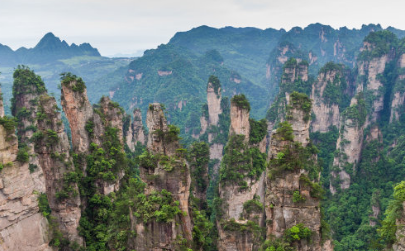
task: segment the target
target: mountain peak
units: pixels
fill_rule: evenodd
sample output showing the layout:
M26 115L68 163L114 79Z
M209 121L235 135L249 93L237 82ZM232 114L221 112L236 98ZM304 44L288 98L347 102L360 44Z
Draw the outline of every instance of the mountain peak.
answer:
M51 32L48 33L44 35L44 36L35 47L35 49L43 49L47 48L47 49L51 48L62 47L68 47L68 44L64 41L62 41Z

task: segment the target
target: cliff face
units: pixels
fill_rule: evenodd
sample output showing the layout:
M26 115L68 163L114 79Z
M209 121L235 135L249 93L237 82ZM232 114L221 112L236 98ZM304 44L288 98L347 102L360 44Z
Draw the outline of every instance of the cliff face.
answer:
M309 98L304 96L294 93L287 99L290 107L287 110L287 120L281 124L279 128L272 133L270 148L269 153L270 164L266 174L265 210L266 216L266 237L270 242L269 246L273 246L276 250L278 243L273 241L278 238L284 238L288 245L292 246L297 250L321 250L321 216L319 204L320 193L319 176L319 169L316 163L316 156L310 143L309 145L309 119L308 115L311 107ZM307 237L301 236L298 241L293 239L289 239L288 235L289 231L293 229L300 229L298 232L306 231L311 233ZM307 107L307 110L303 110L302 107ZM305 106L308 102L310 107ZM329 250L325 246L325 250Z
M210 76L207 86L207 104L203 108L203 113L200 118L201 130L200 135L194 137L199 138L208 142L209 144L210 152L209 157L212 162L215 162L213 168L214 176L217 176L219 168L220 162L223 156L223 151L226 138L223 137L222 134L227 133L223 130L228 130L228 123L229 109L228 98L222 98L221 88L221 84L218 78L214 76Z
M365 41L357 62L358 70L356 94L351 100L350 106L343 113L341 117L339 136L336 146L337 152L334 157L332 170L331 173L332 179L330 187L332 194L336 193L336 188L338 185L342 189L346 189L350 187L351 177L355 172L360 159L363 146L363 134L365 129L379 120L382 114L384 107L384 89L383 76L386 65L393 59L393 51L389 50L384 53L379 53L375 43ZM367 100L372 100L369 105L366 104ZM386 46L391 46L388 42Z
M15 94L13 98L13 114L17 117L20 148L17 159L15 154L17 143L12 130L8 129L6 140L8 147L9 154L4 156L2 160L6 167L1 173L4 199L1 203L5 217L2 231L4 250L49 250L49 242L56 243L65 240L69 243L83 244L83 239L79 237L77 228L81 214L77 186L72 184L68 195L65 189L67 175L74 171L72 160L69 155L70 147L55 100L47 95L43 81L27 68L19 67L14 74L15 80L13 88ZM25 236L25 238L17 239L11 236ZM49 206L49 212L43 210Z
M330 126L335 126L339 129L340 113L339 103L341 103L344 95L349 95L348 91L344 93L341 91L348 87L347 85L346 75L344 71L344 66L331 63L329 63L320 72L316 81L312 86L311 98L313 101L313 105L312 110L316 118L311 123L312 132L318 132L324 133L329 131Z
M404 103L405 99L403 88L405 81L405 75L404 71L405 65L405 54L401 54L403 55L400 55L397 63L397 67L399 68L399 73L396 80L394 87L392 101L391 100L390 123L394 121L399 120L400 116L400 110Z
M384 103L384 97L379 89L384 85L378 77L379 74L383 74L385 69L386 64L390 59L389 55L384 55L370 60L358 61L358 72L359 76L366 78L366 83L368 84L363 85L362 89L371 92L370 94L373 96L372 111L370 115L370 118L367 124L376 122L379 117L381 111L382 111ZM365 44L365 48L368 48Z
M86 124L89 119L93 116L93 110L87 96L87 89L81 86L85 84L73 78L71 79L67 79L65 84L62 85L61 104L68 120L71 131L72 143L74 151L80 153L84 153L88 152L90 140L88 134L85 129ZM78 89L79 87L84 89Z
M245 137L246 142L250 141L249 140L250 125L249 120L249 110L239 106L235 103L231 103L231 123L229 133L231 135L244 135Z
M283 67L283 71L282 78L280 85L280 91L275 100L268 111L266 116L268 123L268 142L271 142L272 131L275 126L280 122L284 121L286 116L286 109L288 100L291 93L296 90L296 86L307 86L307 88L309 84L308 69L308 63L300 59L290 58L285 63ZM310 136L305 133L304 138L308 138ZM297 124L298 128L301 126Z
M127 135L132 135L132 137L127 137L127 143L129 147L130 145L130 149L134 151L138 141L141 145L145 145L146 143L146 139L145 134L143 129L142 116L140 109L134 109L133 114L134 119L130 127L130 131Z
M67 184L66 181L71 174L75 174L73 160L70 155L70 144L61 119L61 115L58 110L55 98L44 94L39 97L39 111L43 118L39 120L37 112L38 125L38 129L34 137L36 137L35 148L35 152L38 156L39 161L39 165L43 170L45 178L46 192L51 210L53 215L58 221L60 230L71 243L75 242L82 246L83 240L78 234L79 221L81 216L80 201L77 184Z
M221 88L222 87L214 85L217 84L213 81L220 81L218 80L212 80L208 83L207 90L207 101L208 107L209 121L209 125L212 125L217 126L219 121L219 114L223 113L222 112L221 105L222 96L221 98Z
M43 172L30 173L29 164L16 161L18 146L17 138L14 131L15 129L14 122L11 126L0 123L0 163L2 167L0 174L0 250L51 250L48 244L50 239L47 219L38 211L38 193L45 193L45 188ZM0 107L0 113L4 115L3 107ZM0 116L0 121L4 121L4 116ZM24 238L16 238L16 236L24 236Z
M293 83L298 80L307 81L308 81L308 63L299 59L293 59L293 58L286 62L284 66L283 75L282 74L281 84L292 83Z
M155 250L178 250L185 240L186 246L190 245L192 238L191 212L189 210L190 185L191 181L188 163L182 156L180 151L175 151L180 148L178 141L178 132L175 127L168 125L160 104L151 104L147 114L147 125L149 129L149 135L147 149L149 155L143 155L140 166L140 176L142 181L146 183L145 192L146 197L154 196L157 193L170 193L174 201L178 201L178 207L182 213L176 214L172 220L168 221L150 220L146 222L135 218L131 219L131 225L137 235L133 240L130 240L130 246L135 249L140 251ZM153 164L150 166L146 160L153 160Z
M264 172L266 155L256 146L249 145L250 138L249 105L239 96L235 96L231 102L231 125L229 131L229 140L225 149L225 154L221 163L219 187L219 195L221 203L218 209L217 224L219 237L218 244L218 250L256 250L260 245L259 241L261 236L260 228L264 226L264 214L263 210L264 194ZM264 133L259 141L265 140L266 133Z
M72 143L74 152L84 161L79 162L84 172L86 172L88 163L84 160L86 155L98 148L113 140L110 136L119 141L114 143L121 147L120 154L123 154L124 135L123 128L123 118L125 114L118 104L113 102L107 97L102 97L98 105L92 107L88 100L86 88L82 79L75 76L68 76L62 80L62 87L61 104L68 120L72 134ZM125 172L121 169L113 171L116 178L111 180L98 177L96 183L100 193L107 196L109 193L118 191L121 179Z

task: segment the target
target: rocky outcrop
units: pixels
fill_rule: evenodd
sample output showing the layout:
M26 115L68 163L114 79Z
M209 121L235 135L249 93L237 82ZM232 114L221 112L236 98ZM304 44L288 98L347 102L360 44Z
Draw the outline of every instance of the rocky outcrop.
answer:
M49 246L50 241L59 242L63 239L72 244L76 243L82 246L83 242L77 231L81 214L77 185L70 185L69 195L65 190L66 181L65 176L74 171L72 160L69 155L70 147L55 99L47 95L44 84L40 78L27 68L19 67L14 74L14 83L13 114L17 117L20 148L17 159L15 153L17 145L13 130L8 129L8 136L4 139L7 143L9 154L2 160L4 167L0 174L1 194L0 211L2 215L1 219L0 230L2 238L2 250L52 250ZM50 211L46 212L44 207L49 207ZM15 238L15 236L24 236L24 238ZM41 205L38 203L41 196ZM67 246L63 247L68 250Z
M83 244L82 237L79 236L78 231L79 221L81 216L80 201L77 184L66 184L66 180L71 174L75 174L75 170L73 164L73 160L70 155L70 144L61 119L61 115L58 110L55 98L43 93L38 99L39 113L43 116L43 120L38 118L38 128L34 138L36 138L35 147L35 152L38 157L39 165L43 170L45 178L46 192L51 210L58 223L59 229L71 243Z
M68 120L71 131L73 150L78 153L87 153L89 148L90 141L89 136L85 129L86 124L93 115L93 109L88 99L87 95L87 91L82 80L74 78L67 78L62 85L61 98L61 104L64 112Z
M242 105L238 104L237 102L231 101L231 122L229 131L229 135L244 135L245 137L245 141L248 142L249 140L250 125L249 120L249 113L250 109L247 108Z
M0 172L0 249L6 251L12 251L35 250L48 251L52 250L49 246L50 237L47 219L38 211L38 195L45 192L45 179L42 170L31 174L28 163L19 163L16 159L18 148L17 138L14 132L14 126L10 132L3 127L0 123L0 162L2 169ZM18 236L24 236L24 238L15 238Z
M5 113L4 112L3 97L2 94L1 89L0 87L0 117L4 117Z
M351 177L349 174L354 171L361 155L361 150L363 146L363 138L364 126L366 119L366 114L364 100L361 93L352 98L351 106L342 114L341 127L339 133L339 137L336 144L337 153L335 154L331 176L335 179L339 176L340 186L341 189L346 189L350 187ZM331 181L330 189L333 195L336 191L336 188Z
M371 93L372 96L373 94L372 112L370 115L370 121L366 124L376 122L380 115L380 113L383 109L384 101L384 96L381 92L381 87L383 87L383 84L378 76L384 72L386 64L390 59L389 55L383 55L383 56L371 59L372 60L358 61L358 72L359 76L365 76L366 80L366 84L362 87Z
M217 81L219 82L220 81L216 79L208 83L207 90L207 99L209 120L209 125L217 126L219 121L219 116L222 112L221 105L222 96L221 98L221 87L219 86L215 86L212 82L213 82L217 85L219 85L213 81Z
M297 97L305 98L294 93L287 99L291 107L287 111L287 120L275 131L272 134L269 153L270 164L266 174L265 210L266 216L266 238L272 242L276 238L283 238L289 228L308 228L311 232L310 237L302 238L298 241L294 241L287 243L297 250L321 250L321 216L319 204L320 197L319 190L319 168L317 168L316 157L312 151L309 142L309 125L308 110L302 110L303 105L299 105ZM290 168L286 169L282 167L284 163L292 163L292 160L295 164ZM296 154L299 152L307 152L309 156L314 155L308 159L302 155ZM307 96L304 102L311 102Z
M80 156L80 158L90 153L90 147L92 143L100 147L105 143L107 137L115 137L120 141L118 143L121 147L124 143L123 121L124 112L118 103L112 102L108 97L103 96L98 104L93 107L90 104L87 95L86 87L82 79L72 75L67 75L62 80L61 101L62 107L67 117L72 134L72 143L74 152ZM98 178L97 186L99 190L100 194L107 195L112 192L118 191L121 179L124 175L123 170L115 170L116 178L112 181ZM80 161L82 170L86 173L87 164L86 161ZM122 146L121 153L124 151Z
M405 99L405 95L403 89L404 84L405 86L405 74L403 73L405 68L405 54L402 54L399 58L398 62L397 63L397 67L400 69L394 87L394 92L391 103L390 120L390 124L394 121L399 120L400 116L400 111L404 104Z
M335 126L339 128L340 115L339 106L339 102L341 102L343 95L348 95L348 93L342 93L342 82L347 83L346 76L343 65L338 65L333 63L329 63L321 69L317 79L312 86L311 98L313 101L312 113L313 111L315 118L311 123L312 132L319 132L323 133L328 132L331 126ZM324 93L327 87L328 93Z
M229 131L229 140L225 149L225 154L221 163L219 187L219 195L221 203L220 208L220 216L217 216L217 225L219 237L218 244L218 250L255 250L259 248L260 228L264 226L264 214L263 210L264 194L264 178L265 156L258 147L249 145L250 124L249 119L249 104L243 95L236 95L231 102L231 123ZM256 164L251 164L254 158L257 162ZM263 138L260 142L266 139L265 134Z
M149 196L155 192L159 192L166 191L172 194L173 200L179 202L178 207L183 212L175 216L173 220L166 222L151 220L145 223L136 219L131 219L131 225L136 233L136 237L130 241L130 247L139 251L160 250L178 250L183 240L189 245L192 240L192 235L191 214L189 204L191 177L188 164L179 151L175 151L180 147L178 140L178 132L175 127L168 125L160 104L155 103L150 105L147 115L147 124L149 131L147 149L149 154L157 158L156 165L148 166L145 164L140 163L140 176L142 181L146 183L145 195Z
M134 109L133 114L133 121L130 126L128 132L126 136L126 143L131 150L135 151L138 142L142 145L146 145L146 138L143 125L142 118L141 110L139 109Z
M223 156L223 149L225 144L224 139L218 140L224 132L220 124L227 124L227 119L224 115L229 115L229 111L228 98L222 98L221 90L221 86L220 82L218 78L214 76L210 76L207 86L207 104L203 108L203 113L200 119L201 128L200 135L194 138L202 138L206 137L209 144L210 151L209 157L213 162L213 175L217 176L221 160ZM224 111L224 106L227 108Z
M383 76L386 66L393 58L394 52L390 46L390 42L387 40L384 49L377 46L382 46L373 42L379 34L374 33L365 38L357 64L358 72L356 94L351 100L350 106L343 113L341 117L339 136L336 147L337 150L335 155L331 172L332 181L330 187L332 194L336 193L337 185L342 189L346 189L350 187L351 177L355 172L360 159L363 146L364 131L368 126L372 126L380 119L384 106L385 89L383 85ZM394 108L401 102L399 95L397 100L394 93ZM366 108L366 101L371 100L370 107ZM395 109L391 109L391 120L395 113Z
M291 83L292 83L298 80L307 81L308 81L308 62L300 60L301 59L290 58L284 65L283 73L281 81L282 84Z
M134 142L139 142L143 145L147 144L146 143L146 139L145 136L144 129L142 121L142 115L140 109L135 109L133 114L134 118L134 121L131 127L132 127L134 137L133 138Z
M287 119L291 124L294 136L294 141L299 142L304 146L308 145L309 140L309 136L310 114L311 101L305 94L301 94L294 91L291 95L286 92L286 99L288 108L287 109ZM305 109L302 108L306 105L310 105Z
M390 119L390 123L392 123L394 121L399 120L400 114L400 109L403 105L405 100L405 97L403 93L399 92L395 92L392 101L391 106Z

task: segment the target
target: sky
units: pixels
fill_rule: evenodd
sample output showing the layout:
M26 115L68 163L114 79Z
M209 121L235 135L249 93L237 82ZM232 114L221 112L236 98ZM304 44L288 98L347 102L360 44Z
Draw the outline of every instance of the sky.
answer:
M23 46L29 48L34 47L46 33L51 32L66 42L79 44L87 42L99 50L103 56L139 53L146 49L156 48L159 44L167 43L174 34L179 31L185 31L203 25L219 28L227 26L242 27L256 27L262 29L271 28L288 30L296 26L305 27L312 23L321 23L337 28L345 26L349 28L360 28L362 24L379 23L385 28L389 26L405 30L405 21L403 14L405 7L405 0L254 0L206 0L202 1L190 0L0 0L0 43L9 46L14 50Z

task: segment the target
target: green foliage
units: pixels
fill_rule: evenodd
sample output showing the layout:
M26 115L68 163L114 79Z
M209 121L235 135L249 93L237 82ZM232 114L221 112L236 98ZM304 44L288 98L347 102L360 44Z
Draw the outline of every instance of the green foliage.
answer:
M232 97L231 102L231 103L235 105L239 108L241 109L245 109L249 111L250 111L250 104L245 95L244 94L240 94Z
M262 248L259 250L264 251L295 251L295 248L290 246L290 244L286 242L282 239L278 239L274 238L273 239L267 240L264 242Z
M204 193L208 187L208 177L209 151L209 145L205 142L195 142L191 147L190 153L188 158L190 163L191 175L194 181L195 181L196 191Z
M26 147L21 147L23 148L19 148L17 155L16 160L22 163L27 163L29 160L29 156L30 156L28 152L28 148Z
M30 173L36 172L34 171L39 167L37 165L30 163L29 166Z
M208 82L211 83L214 89L214 91L219 97L219 90L221 87L220 81L216 76L212 75L209 78Z
M322 171L321 176L326 180L324 184L328 183L329 173L329 167L332 163L334 157L334 153L336 149L336 143L339 136L339 132L336 126L331 126L333 127L328 128L328 132L324 133L318 132L310 133L310 137L315 145L319 149L318 158L318 162L322 167Z
M300 142L292 142L284 146L283 150L278 153L276 157L270 160L270 164L269 166L270 170L269 174L269 178L274 179L278 175L285 171L294 171L302 169L307 170L309 175L309 180L316 180L320 171L320 167L316 162L314 155L318 153L318 149L311 143L310 143L304 148Z
M15 118L7 116L3 116L5 117L0 117L0 125L2 125L3 126L5 130L7 135L6 137L6 141L9 141L13 139L13 137L14 139L15 129L17 125Z
M13 76L14 80L13 87L13 97L11 101L12 105L11 109L13 115L20 119L22 115L17 116L16 105L16 101L15 97L20 94L27 94L31 93L40 94L44 93L46 90L45 85L43 81L40 76L36 75L29 67L19 65L14 72Z
M88 133L91 138L93 136L94 126L95 126L93 121L91 120L90 120L86 122L85 129Z
M276 133L275 137L276 137L281 140L292 141L294 140L294 136L293 131L291 124L287 121L283 121L285 122L280 122L276 131Z
M252 212L256 212L258 213L263 212L264 207L262 203L260 201L260 197L256 195L255 195L253 199L251 200L249 200L243 203L243 209L247 214L251 214Z
M49 219L51 213L51 209L49 205L48 199L46 193L41 193L38 197L38 203L39 211L45 218Z
M284 237L287 242L290 243L297 241L303 240L304 239L309 241L312 234L312 231L307 227L304 226L304 224L300 223L290 228L285 230Z
M194 205L192 212L192 218L194 226L193 225L193 230L192 234L193 238L193 247L197 250L204 249L202 250L207 250L211 247L210 246L214 244L211 235L212 235L212 231L214 227L214 223L210 222L207 216L205 211L199 211Z
M260 142L266 137L267 133L267 123L266 119L262 119L259 121L257 121L253 119L249 119L250 127L249 139L251 144L256 144Z
M345 110L343 114L344 118L347 119L351 119L353 122L353 126L357 126L360 127L365 123L367 114L366 105L366 104L363 97L363 93L359 92L356 97L357 99L357 103L352 105Z
M305 122L308 122L310 118L311 108L312 110L312 102L310 98L305 94L294 91L294 92L290 94L290 103L289 105L296 109L299 109L303 111L304 113L304 118L303 118ZM288 117L290 115L287 115L287 119Z
M329 72L340 72L344 69L344 65L340 64L337 64L333 62L328 62L320 69L318 73L322 73L325 74Z
M152 169L156 168L159 161L159 157L154 155L148 151L146 150L144 150L142 154L139 157L139 165L144 168L148 169Z
M371 60L373 58L380 57L386 54L390 53L391 49L398 43L398 40L395 34L387 30L383 30L383 31L372 32L367 36L364 38L364 42L371 44L371 49L369 50L364 50L358 55L358 59L363 61L367 60Z
M180 131L180 129L174 125L168 125L168 131L164 136L165 142L169 143L178 141L182 138L179 137Z
M233 184L237 184L240 190L245 190L249 188L245 180L244 179L248 177L249 179L257 180L265 169L266 163L266 154L261 153L257 147L249 147L244 141L246 136L242 135L234 135L230 137L230 138L225 148L225 154L222 161L220 171L220 181L224 186Z
M61 73L60 76L61 84L66 86L72 84L71 87L74 92L77 92L82 93L86 90L86 86L82 78L78 77L75 75L69 72L63 72L65 73Z
M205 57L211 59L216 62L218 63L222 63L224 60L220 53L216 50L210 50L205 53Z
M247 223L246 224L242 224L237 222L233 218L227 221L221 221L220 225L222 225L224 231L237 232L241 233L242 232L251 232L254 236L256 239L260 240L264 232L264 229L262 228L256 223L252 221L247 221Z
M297 191L293 191L293 195L292 199L294 203L297 203L306 201L306 198L305 197L301 195L299 190L295 190Z
M390 201L384 215L385 215L385 219L382 222L382 227L378 230L380 235L385 242L390 246L396 241L396 232L399 227L404 227L397 225L397 220L402 217L403 210L403 203L405 200L405 181L400 182L402 183L397 184L394 188L393 200Z

